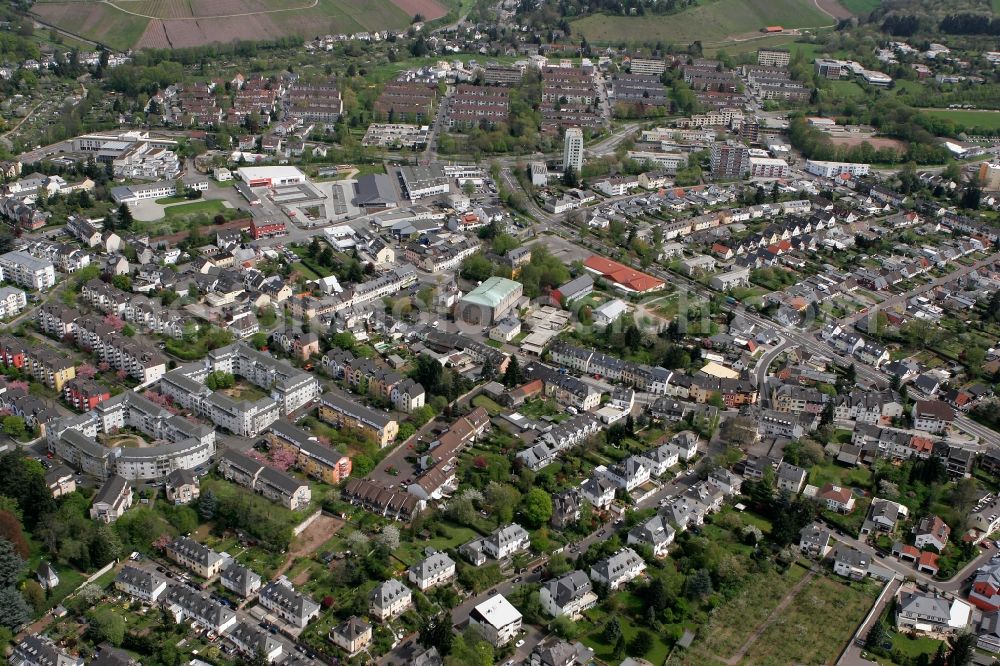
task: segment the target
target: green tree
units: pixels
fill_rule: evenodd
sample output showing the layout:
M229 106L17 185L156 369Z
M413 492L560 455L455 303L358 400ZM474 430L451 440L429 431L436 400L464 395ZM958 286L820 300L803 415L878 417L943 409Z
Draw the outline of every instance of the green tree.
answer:
M653 642L653 637L647 630L639 630L629 643L626 650L629 655L637 657L643 657L652 648Z
M203 520L213 520L218 508L218 501L216 495L210 488L200 495L198 502L198 513Z
M31 615L31 609L21 594L13 587L4 587L0 589L0 626L4 627L13 631L17 629L27 622Z
M521 498L519 491L511 485L503 483L490 482L486 489L485 496L485 500L492 509L495 516L499 524L506 524L512 522L515 508L518 506Z
M610 620L605 625L602 634L602 642L609 644L615 644L622 636L622 631L620 623L617 616L612 616Z
M493 275L493 266L492 262L479 252L466 258L462 265L461 272L461 277L467 280L478 282L485 281Z
M118 208L117 212L118 224L118 228L126 230L130 229L133 223L133 216L127 204L121 203Z
M46 609L46 594L44 590L38 582L34 580L26 580L22 586L21 593L25 600L31 607L36 616L41 615Z
M16 439L23 439L27 431L25 422L23 418L19 416L7 416L3 418L3 429L4 433Z
M454 637L452 631L450 615L446 613L426 617L420 626L419 635L420 643L427 647L435 647L442 656L450 655Z
M124 618L108 608L100 608L90 613L88 618L89 622L88 634L95 644L106 641L116 647L121 646L125 633L125 623Z
M975 653L976 637L974 633L968 631L964 631L950 640L951 653L948 656L948 666L966 666L971 663Z
M525 520L529 527L538 528L548 523L553 511L553 506L551 496L545 490L536 487L529 490L526 494L522 503L522 510Z
M512 388L522 384L524 378L522 373L516 356L510 356L507 367L504 373L502 383L508 388Z
M13 544L6 539L0 539L0 587L11 587L21 580L25 568L25 560L18 555Z

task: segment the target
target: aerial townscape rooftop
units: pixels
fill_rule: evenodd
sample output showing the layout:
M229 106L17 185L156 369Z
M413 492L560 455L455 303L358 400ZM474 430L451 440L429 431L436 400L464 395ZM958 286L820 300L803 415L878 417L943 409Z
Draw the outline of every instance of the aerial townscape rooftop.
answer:
M359 11L344 0L102 3L49 0L0 6L0 528L0 647L14 666L258 665L546 666L728 664L986 664L1000 659L1000 60L997 4L825 0L562 3L371 0Z

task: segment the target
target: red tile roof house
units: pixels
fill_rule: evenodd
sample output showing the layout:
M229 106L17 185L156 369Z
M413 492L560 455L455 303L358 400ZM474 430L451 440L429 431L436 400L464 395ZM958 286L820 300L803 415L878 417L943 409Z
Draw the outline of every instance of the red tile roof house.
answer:
M914 543L919 548L923 549L929 546L933 547L938 553L942 552L947 545L950 535L950 528L942 519L937 516L927 516L921 520L919 524L913 531L915 535Z
M854 509L855 501L851 489L833 485L828 483L816 494L816 500L824 503L827 509L843 513L851 513Z

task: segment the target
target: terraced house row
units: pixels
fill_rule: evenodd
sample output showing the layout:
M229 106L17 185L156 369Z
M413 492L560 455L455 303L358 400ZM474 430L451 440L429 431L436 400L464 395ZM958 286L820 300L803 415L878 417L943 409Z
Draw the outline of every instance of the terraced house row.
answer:
M331 377L344 380L352 389L367 393L392 404L394 409L408 414L425 405L425 390L419 383L392 370L381 366L369 359L357 358L348 350L334 349L326 353L322 359L322 366Z
M13 336L4 335L0 337L0 360L6 367L17 369L58 392L62 392L64 385L76 377L76 368L72 361L53 350L37 344L28 345Z

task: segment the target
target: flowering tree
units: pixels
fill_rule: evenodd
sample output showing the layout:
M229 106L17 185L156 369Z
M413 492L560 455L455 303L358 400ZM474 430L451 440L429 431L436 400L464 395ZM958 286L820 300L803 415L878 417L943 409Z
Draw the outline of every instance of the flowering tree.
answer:
M382 531L379 538L380 542L391 552L399 548L400 542L400 530L394 525L387 525Z
M7 389L20 389L25 391L29 391L29 386L27 382L20 380L15 380L7 383Z
M286 471L296 463L297 457L295 452L284 447L275 447L270 450L269 455L271 464L276 468L282 471Z
M114 314L109 314L104 317L103 322L106 325L112 328L116 331L120 331L124 328L125 324L124 320L120 317Z
M92 379L97 374L98 370L92 365L88 363L84 363L77 367L76 372L76 377L87 379Z
M353 554L364 554L367 548L370 539L364 533L357 531L352 531L346 538L346 543Z
M160 535L157 539L152 542L152 546L158 550L163 551L166 547L172 540L168 534L165 533Z
M101 361L97 366L99 371L103 373L109 371L110 367L109 363L105 361Z
M117 378L121 381L123 381L127 378L128 374L125 370L120 369L116 373Z

